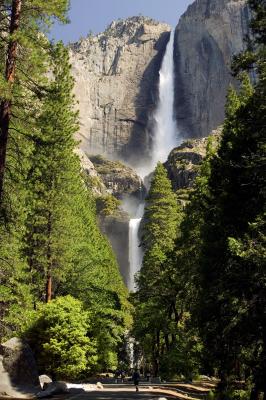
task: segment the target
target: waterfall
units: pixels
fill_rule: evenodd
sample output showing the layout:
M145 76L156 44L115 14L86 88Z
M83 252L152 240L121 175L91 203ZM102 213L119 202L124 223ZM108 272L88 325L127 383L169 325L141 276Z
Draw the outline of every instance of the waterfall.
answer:
M166 49L159 74L158 100L158 104L153 115L155 123L151 153L151 161L144 167L136 168L142 177L146 176L152 172L159 161L163 162L167 160L168 155L173 148L177 146L178 142L178 133L176 123L174 117L174 53L174 30L172 30ZM139 208L137 214L129 221L129 263L130 267L129 286L130 291L134 291L134 275L140 270L143 256L139 241L138 233L140 224L144 210L144 203Z
M159 85L159 95L158 104L154 114L155 128L153 139L152 154L152 168L153 170L158 161L165 162L170 152L177 144L177 129L174 117L174 81L175 77L174 72L174 30L172 30L169 41L167 45L160 72Z
M134 277L136 273L140 270L142 262L143 252L140 246L139 233L139 229L141 221L144 211L144 203L141 203L138 208L136 214L135 218L130 219L129 224L129 263L130 269L128 287L130 291L135 291L134 282Z

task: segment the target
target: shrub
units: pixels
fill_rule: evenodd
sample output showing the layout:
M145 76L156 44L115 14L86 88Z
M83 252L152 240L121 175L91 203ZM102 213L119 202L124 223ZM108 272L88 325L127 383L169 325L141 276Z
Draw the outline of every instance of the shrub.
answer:
M88 336L88 330L90 326L90 314L83 310L82 303L78 300L70 296L56 298L47 304L41 305L36 313L32 324L25 334L26 339L28 340L35 353L40 372L50 374L58 378L69 378L74 379L89 372L92 367L96 364L96 344Z

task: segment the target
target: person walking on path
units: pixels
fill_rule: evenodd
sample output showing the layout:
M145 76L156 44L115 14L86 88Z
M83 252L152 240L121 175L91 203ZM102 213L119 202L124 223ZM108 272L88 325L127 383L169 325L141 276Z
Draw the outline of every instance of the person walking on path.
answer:
M137 393L139 391L138 384L139 386L140 376L140 375L138 371L139 370L135 370L132 377L134 385L135 385Z

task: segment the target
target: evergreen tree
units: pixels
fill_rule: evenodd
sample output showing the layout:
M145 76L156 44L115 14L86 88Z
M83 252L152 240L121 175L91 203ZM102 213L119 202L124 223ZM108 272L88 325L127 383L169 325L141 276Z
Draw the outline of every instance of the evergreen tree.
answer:
M30 166L27 179L28 185L26 230L24 252L28 263L33 285L36 289L36 300L45 299L48 303L52 295L52 275L57 282L67 269L71 258L72 231L69 222L72 212L70 203L77 188L76 180L80 180L79 164L74 152L75 145L74 134L77 129L77 114L72 110L73 104L73 97L71 93L73 86L73 79L71 78L67 52L61 43L51 49L53 56L53 79L39 116L34 136L35 147L30 158Z
M51 24L55 17L65 22L65 16L68 6L68 0L56 0L52 2L48 2L43 0L14 0L1 2L1 10L0 29L2 33L1 40L1 51L4 57L4 61L1 65L0 89L1 95L0 99L1 103L0 110L0 201L2 214L5 209L3 196L4 182L7 172L7 157L10 147L14 148L18 145L21 135L30 135L32 118L38 106L38 102L45 93L45 83L48 79L45 75L49 64L47 58L48 52L46 51L49 44L47 39L43 34ZM7 194L9 190L4 191ZM25 111L27 115L25 118Z
M228 398L228 391L237 375L242 372L237 365L243 364L253 372L254 387L251 398L258 398L260 390L265 392L265 333L265 273L263 266L265 262L265 254L262 250L265 244L264 228L265 224L265 168L264 164L265 142L265 51L262 26L265 26L265 19L261 19L265 12L265 5L259 1L253 1L249 3L256 13L252 25L255 36L256 47L248 54L252 56L252 67L256 69L256 84L253 90L248 81L247 76L239 73L242 83L242 89L239 95L230 90L222 141L218 154L211 163L211 173L208 185L209 197L204 215L204 223L202 231L203 244L201 252L201 263L202 294L201 315L202 333L211 358L219 367L221 380L220 389L222 398ZM245 52L235 62L234 66L237 71L251 66L247 61ZM249 256L251 247L253 251L253 257Z
M134 332L140 342L145 350L146 357L150 357L153 367L154 373L158 375L160 353L164 345L168 346L169 340L168 339L173 332L171 324L177 323L179 318L176 306L176 287L170 288L170 284L172 279L172 270L171 265L168 261L169 254L173 250L178 230L178 224L180 221L180 214L176 196L172 189L171 183L167 176L166 168L159 162L154 173L149 193L146 200L142 241L145 251L142 268L137 279L138 287L138 291L135 296L136 310L136 314ZM164 342L162 347L162 337Z

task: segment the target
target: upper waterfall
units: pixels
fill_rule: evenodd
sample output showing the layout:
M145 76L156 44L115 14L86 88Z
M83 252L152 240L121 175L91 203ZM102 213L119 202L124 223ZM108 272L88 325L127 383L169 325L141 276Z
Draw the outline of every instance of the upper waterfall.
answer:
M157 108L154 114L155 126L152 149L152 168L153 170L158 161L165 161L169 153L177 144L177 128L174 116L174 82L175 78L174 71L174 30L172 30L170 36L169 42L168 42L160 71L159 86L159 96Z
M150 151L150 160L143 160L136 169L139 175L143 178L151 173L155 168L159 161L165 162L171 150L179 144L178 130L174 116L175 82L174 53L174 41L175 31L172 29L166 48L159 74L158 91L158 101L157 106L151 118L154 122L154 126L152 138L152 145Z

